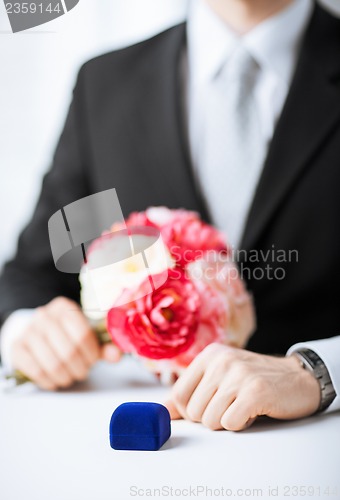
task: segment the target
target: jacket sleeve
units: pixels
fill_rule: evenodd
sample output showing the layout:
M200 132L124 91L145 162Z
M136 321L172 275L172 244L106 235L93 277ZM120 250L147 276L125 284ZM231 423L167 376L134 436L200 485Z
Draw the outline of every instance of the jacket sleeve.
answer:
M48 220L52 214L66 205L90 194L86 173L88 168L86 149L86 123L83 84L83 77L84 67L79 74L65 125L55 152L51 169L44 177L38 202L30 222L22 232L19 238L15 257L5 264L0 280L0 325L10 313L18 309L33 308L46 303L58 295L66 296L75 300L79 300L79 291L78 276L74 274L67 274L57 271L54 265L48 235ZM13 203L20 203L20 199L13 199Z

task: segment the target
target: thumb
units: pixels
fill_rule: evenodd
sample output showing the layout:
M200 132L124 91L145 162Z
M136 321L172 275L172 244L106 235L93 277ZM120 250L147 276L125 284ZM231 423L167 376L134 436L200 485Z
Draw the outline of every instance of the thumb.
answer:
M101 353L100 357L104 360L111 363L115 363L119 361L121 358L123 354L118 347L113 344L106 344L101 347Z
M170 414L171 420L176 420L181 419L183 418L181 414L178 411L175 405L172 400L167 400L164 404L164 405L168 410Z

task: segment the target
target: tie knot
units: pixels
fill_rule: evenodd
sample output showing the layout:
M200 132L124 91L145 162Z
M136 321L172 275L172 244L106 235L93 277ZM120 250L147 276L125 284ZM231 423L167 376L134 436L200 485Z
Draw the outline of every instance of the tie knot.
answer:
M248 85L254 84L260 68L257 62L247 49L240 45L235 50L232 54L227 62L225 69L229 80L235 80L239 83L244 83Z

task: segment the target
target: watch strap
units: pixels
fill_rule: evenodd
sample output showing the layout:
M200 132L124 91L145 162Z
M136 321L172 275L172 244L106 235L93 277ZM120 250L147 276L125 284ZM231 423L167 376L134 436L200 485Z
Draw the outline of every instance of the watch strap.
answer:
M291 354L294 355L300 360L302 367L309 370L315 377L319 382L321 394L321 398L319 407L317 411L320 412L326 409L332 402L335 399L336 395L328 370L325 364L321 358L315 352L310 349L306 348L299 348Z

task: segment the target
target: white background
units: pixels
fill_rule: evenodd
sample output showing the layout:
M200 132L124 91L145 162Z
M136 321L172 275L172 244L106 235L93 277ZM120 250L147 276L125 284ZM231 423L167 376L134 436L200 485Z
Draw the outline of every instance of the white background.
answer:
M18 232L29 218L39 192L41 176L50 165L51 157L64 120L76 74L81 63L98 54L141 40L183 20L186 14L187 0L83 0L68 14L50 23L22 33L12 34L2 0L0 0L0 217L0 266L14 251ZM340 0L324 0L335 9L340 13Z

